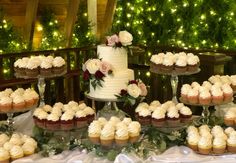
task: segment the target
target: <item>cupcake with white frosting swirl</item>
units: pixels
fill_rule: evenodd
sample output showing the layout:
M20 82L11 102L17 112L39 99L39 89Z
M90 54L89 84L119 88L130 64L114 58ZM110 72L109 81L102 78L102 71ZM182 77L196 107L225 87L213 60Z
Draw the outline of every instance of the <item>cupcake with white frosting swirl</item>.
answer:
M48 61L50 60L44 59L43 59L40 65L40 74L44 76L51 75L52 73L52 66L53 68L52 62Z
M101 132L100 139L101 145L106 146L111 146L114 140L115 136L115 130L114 126L108 123L103 127L103 128Z
M225 140L221 137L215 137L213 141L213 152L217 154L223 154L225 152L226 148L226 140Z
M82 110L80 110L76 112L75 115L75 123L77 127L77 128L81 128L87 126L87 118L85 112Z
M0 162L3 163L9 163L10 155L8 151L9 150L3 149L5 148L0 147Z
M212 149L212 139L210 137L206 137L202 136L199 140L198 145L198 149L199 153L204 154L206 155L210 153Z
M12 160L15 160L23 157L24 155L24 153L21 147L16 145L14 146L10 149L10 155Z
M169 126L175 126L179 125L180 121L180 116L178 112L178 110L174 109L170 109L172 110L168 110L166 120L167 118L167 122Z
M49 114L46 121L46 125L45 125L47 129L52 130L56 130L60 129L60 116L58 114L52 113L50 114Z
M128 128L129 136L129 141L132 143L136 142L136 140L137 142L140 136L141 127L140 123L136 121L133 121L129 124Z
M53 65L53 73L60 74L65 70L65 60L61 57L55 57L52 63Z
M74 128L74 112L70 111L67 111L63 113L60 119L60 128L63 130L70 130Z
M119 128L116 129L115 134L115 141L118 146L122 146L126 145L129 139L129 135L128 128L126 125L120 125Z
M101 126L99 121L94 121L91 123L90 124L88 128L88 136L91 142L95 144L99 144L100 142L100 136L102 128L102 126Z
M159 109L155 110L152 114L152 125L158 127L160 127L164 125L165 123L166 118L165 117L165 112Z
M0 111L6 113L10 112L12 110L13 104L12 106L12 101L13 101L11 97L5 96L4 96L0 98Z
M190 108L186 106L182 107L181 107L179 111L180 117L180 121L184 123L187 122L191 121L192 116L192 112Z
M148 109L143 109L138 112L138 117L137 118L139 122L143 125L149 125L151 122L151 111Z

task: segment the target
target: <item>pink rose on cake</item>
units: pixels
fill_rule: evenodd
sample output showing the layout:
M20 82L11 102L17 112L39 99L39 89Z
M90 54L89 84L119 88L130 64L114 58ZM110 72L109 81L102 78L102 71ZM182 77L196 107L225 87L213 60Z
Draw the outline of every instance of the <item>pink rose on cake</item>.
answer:
M111 36L107 36L106 39L107 39L106 44L109 46L115 46L115 44L119 42L119 37L115 34Z
M89 81L95 90L97 85L101 87L102 87L102 81L104 81L104 79L103 78L107 76L105 75L111 75L113 71L112 72L112 67L109 63L102 61L99 59L88 59L90 60L86 61L82 68L84 72L83 74L83 78L85 81Z
M134 105L136 102L137 101L141 102L147 94L147 92L146 85L140 80L130 80L127 87L127 91L126 89L122 89L119 94L120 95L116 95L117 99L125 103L123 104L125 105Z

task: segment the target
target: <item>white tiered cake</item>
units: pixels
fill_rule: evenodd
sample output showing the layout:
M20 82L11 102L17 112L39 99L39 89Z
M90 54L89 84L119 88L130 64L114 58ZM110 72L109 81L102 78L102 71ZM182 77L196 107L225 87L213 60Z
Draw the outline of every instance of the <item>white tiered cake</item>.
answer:
M111 64L112 65L113 75L108 75L104 78L102 83L102 87L97 86L95 90L90 83L90 90L89 95L92 97L103 99L114 99L118 98L114 95L118 95L122 89L126 89L128 81L134 79L134 71L130 69L128 69L128 61L127 52L125 48L115 48L110 46L102 45L98 45L97 50L97 52L98 58Z

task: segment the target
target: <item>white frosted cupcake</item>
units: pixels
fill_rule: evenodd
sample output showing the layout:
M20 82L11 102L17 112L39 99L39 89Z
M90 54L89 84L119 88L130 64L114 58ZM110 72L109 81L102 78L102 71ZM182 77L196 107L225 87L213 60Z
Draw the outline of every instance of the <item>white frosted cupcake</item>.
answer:
M60 117L56 114L52 113L48 115L45 126L46 126L47 129L52 130L56 130L60 129Z
M100 136L102 127L99 122L100 121L94 121L89 125L88 130L88 136L91 142L95 144L99 144L100 140Z
M212 103L216 104L220 104L223 103L224 98L223 93L223 91L219 88L220 89L216 88L211 90L212 98Z
M141 127L140 123L136 121L132 121L129 125L128 127L129 137L129 141L132 143L137 142L139 138L140 135Z
M155 100L151 102L150 105L150 106L154 106L157 107L161 105L161 103L157 100Z
M143 109L138 112L138 117L137 118L139 122L143 125L149 125L151 122L151 111L148 109Z
M231 85L225 84L223 86L222 84L222 88L221 86L223 92L224 100L224 102L228 102L232 101L233 95L233 89L229 86Z
M198 94L199 96L198 90L194 89L190 89L188 92L187 96L187 100L189 103L196 104L198 103Z
M35 149L36 149L32 144L28 143L24 143L22 146L22 150L23 150L25 156L27 156L31 155L35 153Z
M16 145L12 147L10 151L10 155L12 160L15 160L23 157L24 155L24 153L21 147Z
M214 137L213 144L213 152L217 154L223 154L225 152L226 148L226 140L225 140L221 137L216 137L215 139Z
M198 145L198 149L199 153L204 154L206 155L210 153L212 149L212 139L208 137L201 137L199 140Z
M228 152L236 153L236 131L233 131L229 136L227 140L227 148Z
M212 97L210 92L206 89L207 90L202 91L199 95L199 104L204 105L209 105L212 101Z
M101 145L106 146L111 146L115 137L115 130L114 128L111 124L107 123L103 128L101 132L100 139Z
M55 57L52 63L53 67L53 73L59 74L63 72L65 69L65 60L61 57Z
M9 139L9 138L5 133L1 133L3 134L0 134L0 147L2 147Z
M8 151L1 147L0 148L0 163L9 163L10 155Z
M132 119L127 117L126 117L121 121L124 123L128 126L132 121Z
M1 97L0 98L0 111L6 113L10 112L12 109L12 101L13 101L11 97L5 96Z
M77 128L81 128L86 126L87 124L87 118L85 112L82 110L80 110L76 112L75 117L75 123L77 127Z
M63 130L70 130L74 128L74 122L75 124L74 117L74 112L68 111L66 112L64 112L61 117L60 120L60 128Z
M180 117L180 121L183 122L189 122L191 120L192 116L192 111L190 110L191 109L186 106L182 107L181 107L179 111Z
M83 111L85 112L87 120L88 125L89 124L94 120L95 116L95 110L90 107L85 107Z
M16 111L20 111L26 107L24 97L20 95L16 96L13 98L13 109Z
M178 126L180 121L180 116L178 112L178 110L174 109L170 109L172 110L168 110L166 120L167 118L167 121L168 125L173 126Z
M98 120L101 126L103 127L108 121L103 117L99 117Z
M199 150L198 149L198 143L200 139L200 136L197 132L193 134L189 134L187 137L187 143L188 147L195 151Z
M235 131L234 128L231 127L227 127L224 131L227 135L227 136L231 135L229 134Z
M129 134L128 129L126 125L120 125L119 128L116 129L115 134L115 141L118 146L122 146L126 145L129 139Z
M152 125L158 127L160 127L164 125L166 120L165 116L165 112L161 111L163 110L158 109L156 110L152 113Z

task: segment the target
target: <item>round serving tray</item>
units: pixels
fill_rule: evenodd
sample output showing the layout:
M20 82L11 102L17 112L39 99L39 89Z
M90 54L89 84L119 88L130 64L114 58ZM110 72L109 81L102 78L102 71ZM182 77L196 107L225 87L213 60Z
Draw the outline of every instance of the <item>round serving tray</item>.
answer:
M150 72L163 75L168 75L177 76L186 75L190 75L198 73L202 70L200 68L199 67L197 71L191 71L181 72L177 72L174 70L170 72L165 72L157 70L154 70L150 68Z

